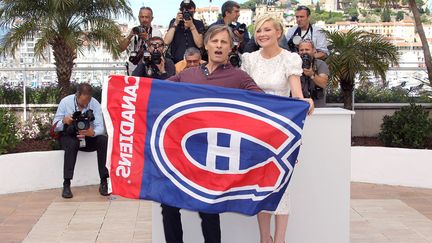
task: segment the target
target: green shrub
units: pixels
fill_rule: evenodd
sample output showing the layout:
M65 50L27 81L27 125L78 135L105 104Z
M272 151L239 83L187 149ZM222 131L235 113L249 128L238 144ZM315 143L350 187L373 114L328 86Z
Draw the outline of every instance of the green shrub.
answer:
M5 109L0 109L0 154L6 153L9 149L13 148L18 142L18 139L16 135L17 129L16 125L17 123L17 119L15 115L11 112Z
M410 106L402 107L400 111L396 111L392 116L385 116L381 125L381 131L379 134L379 139L383 142L385 146L393 147L414 148L425 148L426 144L432 133L432 120L428 118L429 112L419 105L411 104Z

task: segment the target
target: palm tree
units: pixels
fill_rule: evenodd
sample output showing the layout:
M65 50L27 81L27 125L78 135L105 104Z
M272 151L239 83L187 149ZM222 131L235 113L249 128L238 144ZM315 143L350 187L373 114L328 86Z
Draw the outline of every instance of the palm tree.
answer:
M344 102L344 108L352 110L352 96L355 84L355 79L357 76L362 80L366 78L371 71L375 76L379 76L385 81L386 72L389 68L390 64L397 65L399 57L396 46L385 40L383 36L374 34L368 32L352 29L345 33L336 31L325 31L332 51L326 61L330 70L330 80L339 83L341 88Z
M35 37L39 37L34 47L35 55L44 58L44 52L50 45L52 48L55 62L58 85L60 89L60 99L69 94L70 84L70 79L75 60L77 56L77 52L82 52L83 45L84 41L92 47L103 42L104 48L112 53L114 58L119 56L118 41L121 34L117 25L113 19L122 16L132 18L132 11L127 0L47 0L43 1L27 0L2 0L0 3L0 27L9 29L8 31L0 41L0 54L11 54L12 56L26 38Z

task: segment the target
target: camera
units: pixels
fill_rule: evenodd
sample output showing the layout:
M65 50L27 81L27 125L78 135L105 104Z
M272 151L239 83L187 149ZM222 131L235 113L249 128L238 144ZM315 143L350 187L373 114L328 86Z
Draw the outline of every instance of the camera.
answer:
M137 27L133 27L132 30L132 31L134 35L138 35L145 32L148 33L149 29L147 26L135 26Z
M246 24L242 23L244 24L238 24L237 22L233 22L229 24L229 26L233 31L236 30L241 34L243 34L247 29Z
M183 16L183 19L186 20L191 20L192 16L190 12L186 9L185 8L182 12Z
M131 52L129 57L129 61L135 65L137 65L139 62L143 57L143 55L146 50L145 46L144 45L137 51L133 51Z
M240 67L241 65L241 59L238 53L238 47L239 43L235 41L234 40L234 45L229 55L228 59L232 66L236 67Z
M288 41L288 47L291 52L295 52L298 53L298 46L302 39L299 35L293 35Z
M302 64L302 68L305 69L310 69L312 65L312 61L313 61L311 56L307 54L303 54L302 56L301 54Z
M94 114L92 109L90 109L85 112L77 111L73 113L72 118L73 120L72 125L69 126L65 125L64 129L67 134L71 135L75 135L78 131L82 130L86 130L90 128L90 123L95 120Z

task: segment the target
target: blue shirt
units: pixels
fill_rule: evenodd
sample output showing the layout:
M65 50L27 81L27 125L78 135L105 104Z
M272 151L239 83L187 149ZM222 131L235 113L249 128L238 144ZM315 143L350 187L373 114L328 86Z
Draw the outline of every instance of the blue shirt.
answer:
M79 110L78 105L76 101L76 95L72 94L63 98L58 106L57 111L55 115L53 120L53 124L57 123L57 124L54 130L58 132L63 130L63 123L62 121L65 116L70 115L72 116L74 112ZM81 112L86 112L87 110L92 109L94 114L95 120L90 123L94 131L96 136L105 134L105 129L104 124L101 107L100 103L96 99L92 97L88 105Z

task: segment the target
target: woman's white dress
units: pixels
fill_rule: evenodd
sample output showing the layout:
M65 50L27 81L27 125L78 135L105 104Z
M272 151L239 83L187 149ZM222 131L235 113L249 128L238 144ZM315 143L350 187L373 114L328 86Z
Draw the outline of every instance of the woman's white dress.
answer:
M300 56L296 53L292 53L282 48L282 51L276 56L269 59L263 58L261 55L261 50L250 53L246 53L242 54L242 62L241 69L248 73L253 79L259 87L269 94L284 96L289 97L290 93L290 86L287 78L292 75L296 75L301 76L303 71L301 67L302 63ZM290 208L289 190L287 189L282 198L277 208L274 212L274 214L289 214Z

